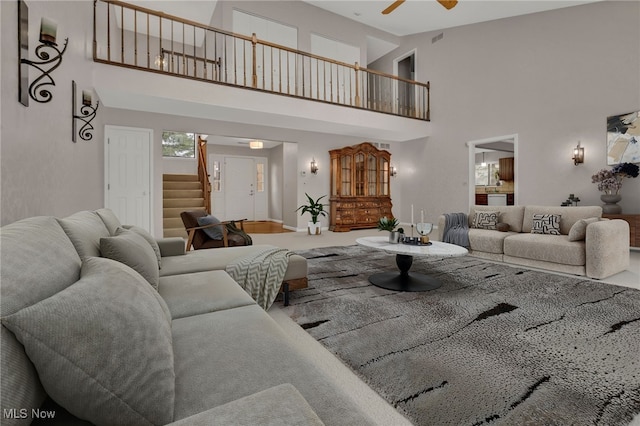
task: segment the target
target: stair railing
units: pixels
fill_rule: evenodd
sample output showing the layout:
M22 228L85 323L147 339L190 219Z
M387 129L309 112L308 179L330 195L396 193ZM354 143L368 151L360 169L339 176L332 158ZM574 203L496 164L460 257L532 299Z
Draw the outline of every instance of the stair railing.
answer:
M203 192L205 209L209 215L211 212L211 192L212 190L210 181L210 177L208 172L206 163L207 151L207 142L198 135L198 177L202 187Z
M95 0L94 7L93 59L97 62L249 89L380 112L430 121L430 85L367 69L356 64L349 64L261 40L254 34L249 37L214 28L164 13L114 0Z

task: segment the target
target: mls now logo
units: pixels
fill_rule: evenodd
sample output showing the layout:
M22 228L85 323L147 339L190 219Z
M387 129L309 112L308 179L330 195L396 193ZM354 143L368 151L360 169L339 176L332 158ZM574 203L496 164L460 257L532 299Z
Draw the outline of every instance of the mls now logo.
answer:
M56 414L54 410L46 410L34 409L30 410L26 409L20 409L14 408L12 409L3 409L3 417L7 419L24 419L28 418L37 419L50 419L55 418L55 414Z

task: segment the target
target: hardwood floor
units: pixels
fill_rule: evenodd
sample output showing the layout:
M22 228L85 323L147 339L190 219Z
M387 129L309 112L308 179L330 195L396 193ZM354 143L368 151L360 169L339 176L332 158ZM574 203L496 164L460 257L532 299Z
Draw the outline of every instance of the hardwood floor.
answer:
M279 223L268 221L248 221L244 223L244 230L249 234L268 234L281 233L294 232L290 230L284 229L281 223Z

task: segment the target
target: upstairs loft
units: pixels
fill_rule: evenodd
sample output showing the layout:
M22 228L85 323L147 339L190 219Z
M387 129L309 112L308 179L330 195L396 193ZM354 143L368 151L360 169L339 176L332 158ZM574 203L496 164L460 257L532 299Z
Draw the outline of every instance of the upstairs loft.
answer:
M310 131L355 136L374 140L403 141L430 136L430 83L420 83L360 67L357 63L349 64L259 40L256 35L248 37L213 28L174 16L114 0L94 1L94 25L93 58L98 65L95 70L96 90L103 104L108 107L128 109Z

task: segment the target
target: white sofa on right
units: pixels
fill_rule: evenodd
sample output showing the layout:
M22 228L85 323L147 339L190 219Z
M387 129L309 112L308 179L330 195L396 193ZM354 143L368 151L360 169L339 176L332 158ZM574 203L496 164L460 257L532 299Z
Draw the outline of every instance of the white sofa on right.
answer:
M472 206L469 213L469 249L470 255L497 261L585 276L596 279L602 279L625 270L629 267L629 249L630 245L629 226L626 221L602 219L602 210L600 206L560 207L527 205L525 206ZM560 235L532 233L534 214L560 215ZM494 229L483 229L476 227L473 222L476 212L497 212L498 222L508 224L510 229L505 232ZM438 218L437 237L442 242L446 224L445 215Z

